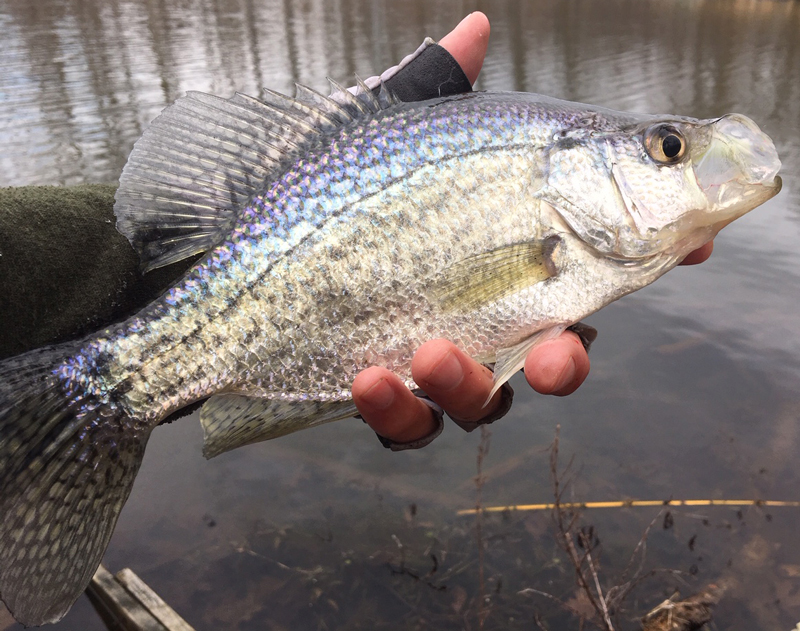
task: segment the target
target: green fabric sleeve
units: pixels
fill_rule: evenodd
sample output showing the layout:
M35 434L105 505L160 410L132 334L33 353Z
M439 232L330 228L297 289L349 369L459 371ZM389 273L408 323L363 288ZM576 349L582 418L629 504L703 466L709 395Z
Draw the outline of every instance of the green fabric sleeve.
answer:
M195 261L190 259L143 275L139 270L138 256L124 237L116 231L113 210L115 185L84 185L72 187L53 186L0 188L0 331L0 359L45 345L81 337L133 314L157 297Z

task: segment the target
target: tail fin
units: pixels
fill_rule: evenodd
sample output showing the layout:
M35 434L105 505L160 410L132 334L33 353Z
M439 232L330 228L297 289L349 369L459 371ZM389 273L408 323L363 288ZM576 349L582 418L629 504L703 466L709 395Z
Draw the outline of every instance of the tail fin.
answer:
M149 431L135 428L130 418L113 405L101 405L88 394L68 393L55 376L55 368L78 347L63 345L39 350L0 362L0 596L17 620L28 626L59 621L85 588L101 560L141 462Z

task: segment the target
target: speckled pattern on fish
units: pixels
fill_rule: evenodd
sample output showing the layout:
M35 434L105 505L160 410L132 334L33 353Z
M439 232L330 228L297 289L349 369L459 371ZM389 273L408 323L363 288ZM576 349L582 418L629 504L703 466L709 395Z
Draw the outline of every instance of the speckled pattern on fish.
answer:
M358 96L342 90L328 98L301 87L295 100L267 91L260 101L240 94L226 100L192 92L163 112L134 147L117 192L117 223L151 269L203 251L207 254L178 284L133 318L78 342L36 351L0 363L0 513L11 516L0 529L0 594L18 619L30 625L60 619L84 587L99 562L136 473L151 429L172 412L207 398L201 412L207 456L354 414L349 385L360 370L375 364L394 370L414 389L409 363L416 349L428 339L446 337L479 361L495 364L495 388L517 371L531 348L620 297L654 281L729 222L778 193L780 164L771 141L748 119L736 114L709 121L625 114L523 93L476 93L407 105L363 88Z

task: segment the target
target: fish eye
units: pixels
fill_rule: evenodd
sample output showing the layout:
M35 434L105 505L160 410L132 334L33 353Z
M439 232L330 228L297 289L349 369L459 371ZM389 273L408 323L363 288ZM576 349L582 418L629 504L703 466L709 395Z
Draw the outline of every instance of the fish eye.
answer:
M648 153L655 161L665 164L673 164L679 162L685 154L686 146L686 141L683 135L678 129L671 125L662 125L651 126L645 133L645 146Z

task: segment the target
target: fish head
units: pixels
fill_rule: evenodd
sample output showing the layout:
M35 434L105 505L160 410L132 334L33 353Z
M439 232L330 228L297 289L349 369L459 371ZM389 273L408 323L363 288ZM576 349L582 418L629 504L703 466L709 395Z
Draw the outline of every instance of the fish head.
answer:
M730 114L711 120L671 117L641 119L617 129L591 133L560 157L558 150L550 160L560 203L553 204L560 210L566 208L567 221L579 237L603 253L628 258L641 258L664 254L681 257L712 239L725 226L777 194L781 189L780 161L772 140L750 119L740 114ZM576 152L584 152L581 184L571 186L557 180L566 167L559 160L576 163ZM575 221L576 212L584 212L585 218ZM593 162L593 171L588 175L588 161ZM594 156L589 160L585 153L594 151Z

